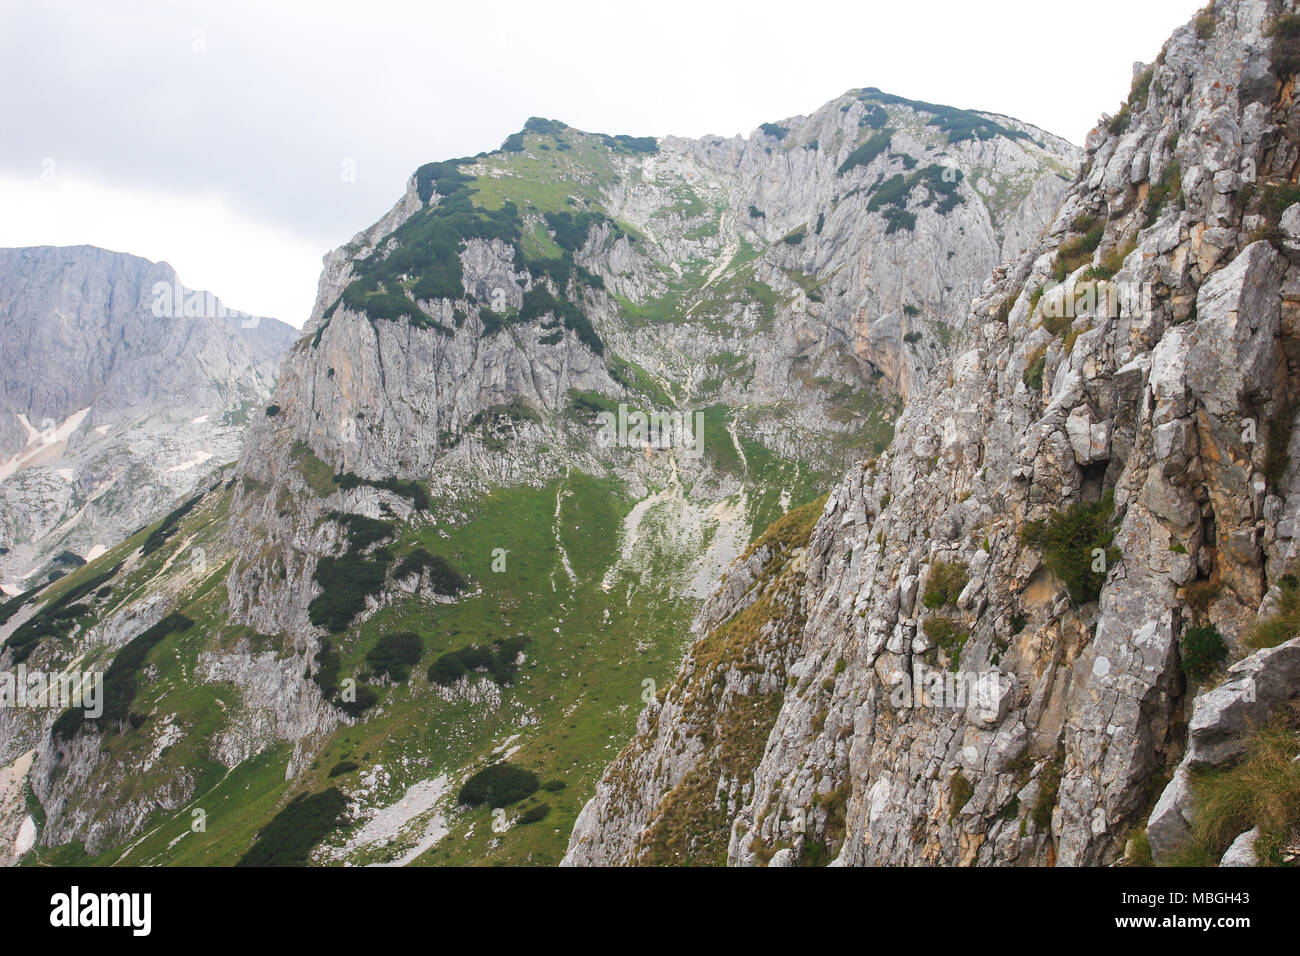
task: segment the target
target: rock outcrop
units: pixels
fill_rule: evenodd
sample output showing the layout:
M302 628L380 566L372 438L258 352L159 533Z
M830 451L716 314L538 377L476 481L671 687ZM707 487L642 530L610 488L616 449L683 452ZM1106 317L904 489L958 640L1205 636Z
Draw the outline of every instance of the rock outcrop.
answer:
M702 640L674 685L642 715L637 738L610 768L574 829L566 863L714 860L714 842L694 843L692 828L672 824L675 804L694 799L681 782L728 798L693 802L698 816L728 833L726 861L738 865L777 863L1000 865L1113 863L1151 810L1150 783L1179 764L1188 732L1195 752L1227 745L1193 715L1184 637L1215 632L1235 658L1268 590L1294 561L1300 499L1294 447L1297 259L1294 169L1300 161L1294 76L1275 69L1270 24L1296 6L1255 0L1220 0L1209 14L1176 31L1153 64L1138 69L1128 102L1088 137L1085 163L1046 236L994 275L958 326L965 332L926 390L913 390L888 451L855 467L831 493L809 539L800 592L750 626L771 639L757 664L711 659L701 673L698 647L757 606L748 565L737 565L696 624ZM748 699L721 692L706 718L686 706L698 686L733 688L740 679L780 694L779 705L755 718L762 757L735 780L721 750L700 743L702 729L741 722ZM1214 692L1195 703L1200 716L1217 700Z
M98 555L162 514L238 455L247 421L264 414L283 354L297 333L283 322L228 311L212 294L183 288L169 265L88 246L0 249L0 518L0 584L16 594Z

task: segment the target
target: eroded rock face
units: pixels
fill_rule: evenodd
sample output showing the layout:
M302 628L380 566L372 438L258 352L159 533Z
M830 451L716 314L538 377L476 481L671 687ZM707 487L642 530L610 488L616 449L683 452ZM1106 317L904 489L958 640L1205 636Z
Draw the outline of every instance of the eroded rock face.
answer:
M598 447L588 424L571 420L575 393L593 394L639 407L674 405L688 414L718 403L735 410L734 430L782 457L837 471L866 424L887 435L899 396L926 379L950 347L959 324L938 317L960 315L1007 247L1017 249L1043 231L1079 159L1075 147L1034 127L990 114L961 114L988 135L953 140L934 120L954 110L856 90L805 116L770 124L747 138L662 139L650 154L593 147L596 137L574 131L523 141L532 158L582 153L552 174L574 193L569 209L598 212L571 253L580 279L558 280L500 237L470 237L457 246L464 298L408 298L427 321L377 319L343 294L373 262L403 253L406 230L449 200L434 188L422 196L419 172L388 216L327 258L313 315L286 361L275 400L282 414L256 423L243 456L234 523L236 539L250 543L229 578L232 613L262 630L304 632L314 567L334 543L317 530L321 518L343 500L311 493L300 473L304 449L335 472L425 480L437 498L465 501L496 484L543 483L572 469L614 472L635 491L680 482L706 508L741 491L744 483L688 456L633 461ZM526 294L542 292L571 300L590 322L601 345L548 317L498 323L523 308ZM488 183L548 173L514 171L507 150L458 164L460 173ZM556 238L554 222L522 202L521 228ZM855 150L879 135L886 144L869 158L853 163ZM501 422L503 442L483 434L483 423ZM713 434L704 440L739 445L737 436Z
M113 545L161 515L239 453L246 421L264 414L283 353L297 333L277 320L230 313L209 293L183 289L170 265L88 246L5 249L0 250L0 544L0 580L13 594L36 584L54 556L65 551L83 559Z
M559 126L523 137L524 167L511 149L417 170L403 196L381 221L326 257L313 313L284 360L274 396L259 396L237 469L204 497L187 529L203 522L202 536L184 539L167 567L129 555L113 591L141 593L122 606L97 598L95 623L38 645L33 661L59 667L87 656L101 664L209 582L177 565L201 547L208 576L223 568L224 592L194 634L195 658L182 675L140 671L148 709L104 732L127 741L104 749L97 730L82 729L66 740L50 733L55 714L0 715L0 760L35 750L28 778L48 817L38 839L49 846L81 839L92 854L134 838L157 809L176 810L197 795L192 763L232 768L277 745L288 745L287 776L295 779L346 716L318 684L325 628L311 621L321 562L347 550L346 515L379 519L405 531L428 520L427 504L454 521L494 486L545 483L575 471L616 477L631 497L660 509L652 526L678 577L662 588L687 602L711 594L715 577L752 539L751 499L761 483L744 455L753 440L800 472L837 473L858 440L884 443L903 395L923 383L951 348L958 328L939 318L962 313L1005 249L1040 235L1078 163L1076 148L1014 120L853 91L818 111L741 139L664 139L650 153ZM601 445L589 411L618 403L688 414L722 407L703 440L726 446L730 468L706 454ZM395 603L452 601L423 578L384 572L384 582L349 621L354 627ZM453 241L438 248L426 229L434 217L475 196L482 200ZM737 676L728 693L775 709L781 699L778 679ZM186 690L215 694L222 714L195 740L196 714L182 712ZM751 775L761 741L735 727L735 779ZM435 692L500 707L504 690L481 681ZM804 558L781 550L781 602L793 598ZM955 138L933 121L947 117L982 133ZM852 163L853 153L879 135L887 146ZM415 480L430 500L419 506L399 483ZM622 540L610 550L621 564L634 545ZM424 281L431 260L440 270L434 293ZM726 854L726 830L712 834L716 853ZM9 633L36 609L24 607Z
M1251 737L1285 705L1300 697L1300 639L1294 639L1276 647L1259 650L1229 667L1223 681L1195 697L1187 731L1187 748L1169 784L1165 787L1146 824L1153 860L1161 864L1190 841L1193 819L1192 773L1199 770L1229 768L1247 754ZM1253 847L1256 831L1240 836L1225 854L1222 866L1256 865Z
M1206 39L1184 26L1137 81L1128 107L1089 137L1086 162L1046 238L1010 264L975 302L955 355L924 393L913 391L888 452L850 472L830 497L810 539L800 596L807 619L771 657L780 662L782 701L740 801L715 808L730 830L728 863L759 865L780 854L850 864L1104 864L1118 859L1128 831L1147 819L1149 780L1179 761L1188 696L1178 639L1191 626L1214 626L1236 651L1268 588L1296 554L1297 478L1287 443L1293 422L1293 295L1300 268L1266 202L1300 156L1292 87L1269 74L1268 3L1238 0L1216 4L1217 29ZM651 705L634 742L612 767L572 835L568 863L639 861L648 823L680 796L639 755L656 753L654 766L718 781L715 755L680 745L700 719L665 718ZM1051 516L1100 514L1113 521L1113 542L1074 523L1049 566ZM957 705L945 675L995 681L995 699ZM1186 805L1175 788L1161 802L1173 830ZM1269 463L1265 422L1281 418L1270 439L1285 468ZM1110 277L1116 304L1086 282ZM675 688L703 679L688 666Z

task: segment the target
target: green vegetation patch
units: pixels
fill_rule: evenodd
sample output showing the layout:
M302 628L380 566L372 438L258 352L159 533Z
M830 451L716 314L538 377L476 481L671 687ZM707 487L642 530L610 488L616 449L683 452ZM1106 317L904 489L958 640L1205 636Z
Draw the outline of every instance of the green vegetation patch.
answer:
M194 625L194 621L179 612L173 612L129 642L117 653L103 677L103 703L101 715L96 718L88 717L83 708L71 708L63 712L55 722L51 732L54 737L70 741L87 722L101 728L118 728L130 719L134 724L136 718L129 711L136 695L139 673L143 669L149 652L169 634L186 631Z
M1249 646L1257 649L1277 646L1300 635L1300 583L1294 575L1287 574L1278 583L1278 595L1275 612L1258 621L1246 636L1245 643Z
M874 87L869 87L859 91L858 98L864 102L872 101L888 105L901 105L916 111L932 113L933 117L927 124L937 127L946 134L948 143L955 143L967 140L987 140L999 135L1011 139L1030 139L1029 133L1012 129L973 111L909 99L899 96L885 93Z
M468 779L460 789L457 799L459 803L472 806L504 807L524 799L539 790L538 777L532 772L508 763L496 763L478 772Z
M388 548L378 548L368 554L362 552L367 548L392 537L396 530L392 523L357 514L346 514L335 511L327 516L344 527L347 539L347 550L341 556L329 556L319 559L313 580L324 589L308 606L310 622L334 633L344 631L364 608L367 599L381 590L393 557Z
M0 651L9 650L12 664L21 663L27 659L39 643L48 638L58 639L66 637L78 620L89 615L92 608L82 600L98 591L118 574L122 567L120 563L105 571L91 575L49 600L43 608L14 630ZM3 616L7 621L37 589L33 589L5 604L6 612Z
M1211 676L1228 654L1228 649L1219 631L1212 625L1187 628L1180 639L1180 649L1183 670L1189 679L1200 682Z
M423 547L416 547L399 562L394 573L396 578L404 578L414 575L428 574L432 588L439 594L454 595L468 588L468 579L455 568L444 557L432 553Z
M179 530L179 522L197 506L204 496L201 492L166 515L161 523L146 539L141 549L142 557L151 554L159 548Z
M1045 520L1026 523L1021 533L1021 542L1043 552L1045 565L1064 582L1073 602L1078 605L1097 600L1107 575L1106 569L1121 557L1119 550L1112 545L1115 531L1112 521L1114 510L1113 490L1107 490L1097 502L1080 502L1054 514Z
M865 166L890 147L892 136L895 130L885 126L853 150L849 154L836 170L839 175L843 175L859 166Z
M960 593L969 581L969 574L965 565L955 561L935 561L931 568L923 598L923 603L926 608L933 610L955 602Z
M1283 81L1300 70L1300 15L1292 14L1283 14L1272 21L1266 31L1267 35L1273 38L1271 57L1274 73Z
M450 686L466 675L481 672L488 674L498 685L509 685L513 680L518 670L517 659L531 639L523 634L486 645L475 644L441 655L430 667L427 675L430 682L443 686Z
M388 676L395 683L404 683L409 676L411 668L419 662L424 652L424 644L419 635L412 631L400 631L382 635L374 647L366 653L366 660L376 676Z
M1283 863L1281 850L1300 828L1300 743L1300 727L1295 712L1286 709L1251 737L1246 757L1231 769L1200 768L1192 770L1192 834L1190 842L1165 863L1175 866L1216 866L1236 836L1252 828L1260 831L1253 848L1261 865L1274 866Z
M296 797L259 832L253 845L235 865L243 867L284 867L305 865L312 850L337 827L347 808L347 798L334 786L320 793L312 795L304 793Z
M1059 247L1053 273L1055 280L1060 282L1077 269L1090 263L1103 237L1105 223L1095 217L1081 216L1072 221L1071 230L1082 234L1062 242Z
M334 481L338 488L348 490L358 487L366 486L389 491L401 497L409 499L417 510L428 511L431 501L426 490L418 481L399 479L395 477L380 479L370 479L362 478L352 473L341 473L334 476Z

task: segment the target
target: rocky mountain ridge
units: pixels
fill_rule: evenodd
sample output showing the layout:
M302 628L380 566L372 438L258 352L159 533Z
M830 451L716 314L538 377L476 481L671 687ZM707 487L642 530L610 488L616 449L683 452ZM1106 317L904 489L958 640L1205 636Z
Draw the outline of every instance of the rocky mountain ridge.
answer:
M680 659L689 614L756 531L820 492L858 449L886 445L903 396L927 377L959 333L945 318L970 298L1001 255L1046 223L1074 168L1074 147L1014 120L909 101L866 88L742 139L670 140L581 133L553 120L533 120L495 153L420 168L392 212L327 258L313 315L284 362L275 397L253 422L237 470L42 598L10 606L0 637L33 666L109 665L128 707L105 724L5 715L0 760L25 760L36 856L48 862L227 862L277 853L279 819L299 813L296 794L329 819L306 849L324 861L558 862L571 821L626 733L646 681L666 681ZM457 793L453 784L503 759L546 781L502 821ZM631 411L684 419L704 441L600 440L602 419ZM204 836L188 832L188 807L214 804L263 808L214 820Z
M735 865L1088 865L1141 861L1143 846L1164 862L1202 838L1200 863L1225 852L1194 819L1199 770L1230 772L1264 722L1285 715L1295 699L1293 618L1276 616L1294 603L1296 484L1295 281L1299 200L1295 75L1300 22L1293 3L1219 0L1175 32L1153 64L1137 68L1131 97L1088 138L1085 163L1046 236L984 285L953 358L938 368L948 387L910 396L888 452L851 470L786 546L760 550L733 568L694 626L698 639L677 679L642 711L635 739L610 767L574 827L566 864L726 862ZM1269 846L1275 860L1294 858L1296 834L1273 818ZM1274 751L1274 778L1286 777L1297 739L1293 727ZM1259 828L1234 841L1230 857L1250 856Z
M108 549L163 513L205 481L215 467L237 458L245 425L252 415L261 415L275 382L280 358L297 333L280 321L231 312L212 294L185 288L169 265L88 246L0 249L0 354L5 370L0 386L0 580L12 595L28 590L54 570L64 572Z

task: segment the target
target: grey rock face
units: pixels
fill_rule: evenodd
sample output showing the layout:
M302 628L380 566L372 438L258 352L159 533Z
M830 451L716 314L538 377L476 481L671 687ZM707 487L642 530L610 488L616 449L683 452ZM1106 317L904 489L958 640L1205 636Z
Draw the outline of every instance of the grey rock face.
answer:
M1187 767L1180 766L1162 793L1147 823L1147 832L1153 859L1158 862L1164 860L1186 844L1190 838L1193 819L1193 800L1190 773Z
M1254 846L1255 841L1259 835L1258 829L1253 828L1238 836L1233 842L1220 861L1220 866L1227 867L1244 867L1257 866L1259 862Z
M802 594L807 622L771 655L790 679L741 803L728 805L730 864L754 866L787 848L805 856L830 847L838 864L1109 864L1122 852L1125 833L1146 818L1147 781L1179 759L1179 712L1187 695L1178 639L1191 626L1215 626L1233 648L1256 617L1268 586L1296 555L1294 515L1300 512L1294 465L1265 475L1265 449L1249 425L1289 412L1293 390L1279 332L1293 326L1297 262L1256 237L1263 220L1257 194L1236 191L1243 178L1286 179L1300 146L1289 132L1292 106L1267 79L1269 4L1256 0L1217 3L1218 30L1202 40L1189 25L1176 31L1121 117L1089 136L1086 163L1044 240L997 272L963 323L970 333L930 380L948 387L911 393L892 445L878 461L849 469L811 536ZM658 751L655 765L715 777L719 769L673 741L690 739L689 726L644 718L639 736L611 769L573 832L567 863L634 862L639 829L678 796L656 785L639 754ZM1104 548L1071 555L1100 585L1096 600L1074 595L1024 535L1029 524L1098 500L1113 493L1116 558ZM900 695L945 672L997 680L996 707L953 707L940 692ZM1151 818L1152 848L1177 844L1188 818L1182 772ZM962 565L969 579L958 596L916 603L941 563ZM1116 304L1098 305L1096 274L1112 276ZM1208 723L1196 748L1217 749Z
M262 415L275 381L280 358L296 333L280 321L228 312L213 295L182 288L170 266L87 246L0 249L0 548L0 582L12 591L32 586L36 579L28 576L64 550L83 558L113 545L144 524L156 519L221 465L237 458L246 421Z
M1187 729L1188 746L1170 783L1165 787L1147 823L1153 859L1160 864L1190 839L1193 803L1191 776L1193 770L1229 767L1246 754L1251 736L1283 706L1300 696L1300 638L1275 647L1258 651L1228 667L1224 681L1196 696ZM1223 865L1254 865L1253 842L1257 832L1241 835L1225 855Z
M847 160L870 134L871 96L854 92L838 98L810 116L783 120L781 137L761 130L746 138L663 139L653 154L608 153L562 173L577 193L595 179L606 221L593 223L573 258L600 286L564 289L518 262L515 249L499 239L470 238L458 248L465 299L413 300L430 323L379 320L339 299L368 257L390 255L400 242L400 228L426 209L416 175L387 217L327 257L313 316L285 362L275 400L283 414L254 424L239 467L259 491L236 502L235 535L250 544L229 579L235 618L268 630L304 633L314 567L331 543L307 532L338 500L313 500L298 472L293 449L305 447L330 468L374 479L397 477L426 481L437 496L463 499L496 484L540 483L574 469L611 468L634 489L664 482L663 468L595 447L589 431L564 419L575 390L638 403L647 396L616 369L633 364L685 413L720 402L736 410L735 431L788 458L839 468L845 444L867 416L845 404L877 393L904 394L926 380L962 329L936 317L961 314L1009 242L1013 247L1042 232L1078 160L1078 151L1063 140L1005 117L980 116L1003 132L952 143L918 104L889 104L890 148L861 166ZM534 289L573 295L606 347L599 356L572 331L530 320L494 332L489 313L514 311ZM951 169L952 208L942 210L920 179L901 200L914 227L893 230L873 195L890 176ZM742 491L736 480L678 455L670 468L705 506ZM513 420L507 453L480 435L479 423L513 403L523 403L529 420ZM510 153L497 153L461 165L462 172L489 181L515 178ZM282 491L300 498L300 511L283 516L275 505ZM542 216L525 211L525 225L551 235ZM656 321L631 321L638 307L663 313ZM752 276L755 291L722 291ZM706 438L739 445L737 437Z
M1280 706L1300 696L1300 638L1276 647L1259 651L1229 668L1225 682L1197 697L1188 726L1188 748L1183 762L1190 767L1220 767L1230 764L1243 755L1252 732L1265 723Z

